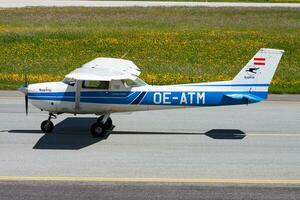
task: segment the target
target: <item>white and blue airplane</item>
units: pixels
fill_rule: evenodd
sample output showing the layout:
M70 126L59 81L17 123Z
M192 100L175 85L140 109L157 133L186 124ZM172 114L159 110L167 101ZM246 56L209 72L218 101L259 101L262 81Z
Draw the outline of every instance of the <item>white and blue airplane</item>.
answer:
M27 85L27 79L24 86L19 89L25 94L25 99L26 115L28 112L28 98L34 107L36 107L43 111L49 112L49 118L41 123L41 130L46 133L50 132L55 128L50 119L56 118L56 115L64 113L81 114L95 114L99 116L98 121L91 126L90 131L94 137L107 138L109 131L112 127L111 113L140 111L194 107L235 105L256 103L267 99L269 86L284 51L282 50L261 48L255 55L239 73L230 81L225 81L159 86L147 84L139 78L140 72L139 68L132 62L124 59L108 58L97 58L85 64L66 75L62 82L48 82Z

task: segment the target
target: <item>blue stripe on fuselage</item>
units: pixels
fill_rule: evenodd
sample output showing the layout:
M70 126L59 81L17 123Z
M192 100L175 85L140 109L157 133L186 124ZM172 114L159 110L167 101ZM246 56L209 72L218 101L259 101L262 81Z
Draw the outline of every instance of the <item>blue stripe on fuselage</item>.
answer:
M75 97L75 92L31 92L27 95L29 95L29 97L39 97L43 96L52 97Z
M119 92L113 91L96 91L98 92L92 91L83 91L80 93L81 97L121 97L126 97L132 93L133 92L127 91L117 91ZM35 93L29 93L29 96L46 96L50 97L54 96L65 97L75 97L75 92L37 92Z
M213 86L221 87L225 86L226 87L268 87L271 85L269 84L183 84L179 86L206 86L204 87L208 86L215 87Z
M34 100L42 100L57 101L64 101L75 102L75 97L58 96L57 96L29 96L29 99Z
M95 92L94 91L90 92L84 91L86 92L81 92L80 97L80 102L85 103L92 103L113 104L129 104L142 92L132 92L128 91L116 92L111 91ZM61 92L47 92L43 93L39 92L40 93L29 93L29 99L37 100L41 100L62 101L75 101L75 92L65 92L67 93Z
M185 106L206 106L229 105L244 104L249 103L244 99L232 99L223 95L227 94L248 94L256 96L262 99L267 99L267 92L251 92L251 93L243 91L237 92L227 91L229 92L190 92L186 91L182 92L173 92L169 91L159 92L150 91L146 92L132 92L124 91L122 92L81 92L80 102L85 103L112 104L123 104L128 105L134 103L138 103L142 105L162 105ZM62 101L75 102L75 92L58 92L54 93L46 92L44 93L29 93L29 99L36 100ZM143 98L138 98L142 96L143 94Z
M144 99L140 104L143 105L162 105L185 106L208 106L227 105L246 104L249 102L245 99L232 99L223 95L228 94L250 94L258 97L262 99L266 99L268 92L250 92L252 93L246 92L148 92Z

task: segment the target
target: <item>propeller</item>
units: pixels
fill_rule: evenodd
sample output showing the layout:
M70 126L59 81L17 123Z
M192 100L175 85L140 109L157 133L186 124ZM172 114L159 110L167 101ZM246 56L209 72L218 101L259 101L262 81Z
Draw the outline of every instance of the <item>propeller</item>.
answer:
M27 117L28 113L28 84L27 73L24 74L24 80L25 78L24 83L24 88L26 88L25 99L25 112Z
M27 117L28 113L28 84L27 73L24 73L24 85L23 83L22 87L19 88L19 91L25 94L25 112Z

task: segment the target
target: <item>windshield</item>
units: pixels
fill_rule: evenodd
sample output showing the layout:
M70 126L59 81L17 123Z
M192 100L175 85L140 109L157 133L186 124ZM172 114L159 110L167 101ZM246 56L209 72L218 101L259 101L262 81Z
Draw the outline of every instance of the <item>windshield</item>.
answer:
M138 78L136 80L132 80L128 79L122 80L122 81L126 88L127 87L131 87L142 86L147 85L144 81Z
M74 86L76 82L76 81L72 79L64 78L63 83L70 85L70 86Z
M138 78L134 81L137 85L142 86L147 85L147 83L142 80L143 79Z

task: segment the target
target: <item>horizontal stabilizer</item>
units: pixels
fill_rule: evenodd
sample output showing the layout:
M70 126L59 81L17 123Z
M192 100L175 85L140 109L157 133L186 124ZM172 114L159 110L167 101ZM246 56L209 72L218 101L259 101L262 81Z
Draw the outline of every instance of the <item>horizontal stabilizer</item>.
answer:
M231 98L231 99L240 100L246 100L250 103L254 103L259 102L265 99L262 98L254 95L248 94L225 94L225 96Z

